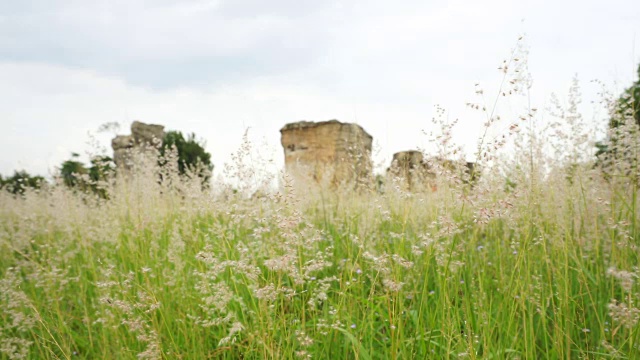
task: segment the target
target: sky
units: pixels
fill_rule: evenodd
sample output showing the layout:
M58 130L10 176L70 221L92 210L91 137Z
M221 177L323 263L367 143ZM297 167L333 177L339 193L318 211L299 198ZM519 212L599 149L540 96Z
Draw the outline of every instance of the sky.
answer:
M640 60L640 3L636 0L526 1L312 0L55 0L0 1L0 174L7 176L22 168L30 173L51 176L59 164L75 152L87 159L88 154L111 153L110 140L115 133L97 133L101 124L115 122L121 124L120 134L127 134L133 120L164 125L167 129L196 134L206 145L218 173L240 145L246 130L256 152L280 168L284 161L279 130L287 123L303 120L318 121L333 119L360 124L374 139L374 161L385 165L397 151L428 147L437 105L446 109L445 118L459 120L454 137L472 157L485 117L464 105L477 99L475 84L480 84L491 107L497 97L500 113L516 117L521 103L496 96L502 80L499 66L519 43L533 81L526 101L543 110L554 92L563 100L574 76L579 77L583 99L581 108L587 120L604 125L606 115L598 104L600 86L591 80L598 79L616 94L635 81Z

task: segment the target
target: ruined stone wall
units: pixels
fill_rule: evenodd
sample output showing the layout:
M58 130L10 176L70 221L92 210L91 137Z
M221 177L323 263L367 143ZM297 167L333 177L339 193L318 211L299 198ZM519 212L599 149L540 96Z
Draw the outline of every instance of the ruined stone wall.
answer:
M306 177L320 183L335 184L367 181L372 175L371 155L373 138L359 125L330 120L331 121L316 122L302 121L285 125L281 130L281 142L284 149L286 171L293 175Z
M413 150L399 152L394 154L391 165L387 170L387 174L395 179L391 180L399 181L404 188L408 190L422 190L426 188L432 188L434 184L433 180L435 175L426 161L422 152Z
M112 146L114 153L113 159L117 169L130 169L130 162L132 153L136 151L141 151L146 146L156 147L160 146L164 137L164 125L146 124L138 121L134 121L131 126L131 135L124 135L116 136L112 141Z
M422 152L414 150L398 152L394 154L391 165L387 170L387 175L392 177L392 181L400 182L404 189L412 191L430 190L434 192L437 188L436 183L436 177L444 176L464 183L472 183L480 176L474 162L458 162L437 157L426 158Z

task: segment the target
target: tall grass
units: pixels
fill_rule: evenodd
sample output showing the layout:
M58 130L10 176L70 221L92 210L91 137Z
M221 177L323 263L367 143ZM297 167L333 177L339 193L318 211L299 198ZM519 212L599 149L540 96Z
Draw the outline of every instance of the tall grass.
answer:
M564 154L580 148L582 139L573 107L559 116L568 127L556 126L554 138L532 125L507 126L505 141L486 132L479 150L483 176L472 185L454 170L443 167L437 177L437 191L409 192L399 185L402 179L388 179L384 191L314 190L283 177L281 189L268 195L250 198L245 191L235 192L218 185L203 188L196 177L179 176L174 160L159 168L156 161L140 161L131 175L101 184L109 200L57 186L17 197L0 193L0 359L278 359L301 358L332 359L550 359L639 358L638 213L638 129L630 122L604 165L597 166L581 152L567 157L550 157L548 138ZM243 168L234 173L247 175L236 188L255 189L254 173ZM439 139L442 157L454 153L445 128ZM512 140L517 144L510 156L501 156L499 149ZM536 120L535 110L526 109L526 121ZM487 108L489 125L499 123Z

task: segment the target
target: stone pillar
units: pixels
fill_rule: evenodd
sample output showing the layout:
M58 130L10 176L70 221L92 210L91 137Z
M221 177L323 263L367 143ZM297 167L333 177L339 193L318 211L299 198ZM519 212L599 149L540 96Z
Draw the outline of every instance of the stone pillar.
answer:
M142 150L146 146L158 147L161 146L164 135L164 125L146 124L138 121L134 121L131 126L131 135L124 135L116 136L112 141L112 147L114 151L113 159L117 169L130 169L129 161L130 161L132 152Z
M342 183L363 182L371 179L372 173L371 155L373 138L359 125L330 120L321 122L302 121L285 125L281 130L281 143L284 149L286 171L297 177L301 176L317 183L328 183L332 185L337 185Z

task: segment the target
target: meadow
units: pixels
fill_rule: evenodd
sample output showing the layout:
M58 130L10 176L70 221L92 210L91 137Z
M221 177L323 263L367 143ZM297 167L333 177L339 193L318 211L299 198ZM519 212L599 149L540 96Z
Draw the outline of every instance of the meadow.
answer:
M203 186L198 177L178 174L176 162L139 161L131 175L99 183L102 196L54 185L15 196L0 192L0 359L552 359L640 359L639 335L640 299L638 253L638 126L632 121L617 130L622 133L606 160L597 162L580 129L575 109L567 108L561 127L552 127L555 137L527 125L536 119L535 110L527 109L523 119L504 128L505 137L481 137L479 152L481 175L474 183L449 168L438 169L437 186L424 191L408 191L400 179L387 178L381 188L376 183L315 188L280 173L278 185L251 197L259 186L253 169L231 163L237 182ZM437 138L443 158L458 152L450 142L446 124ZM499 150L514 143L507 156Z

